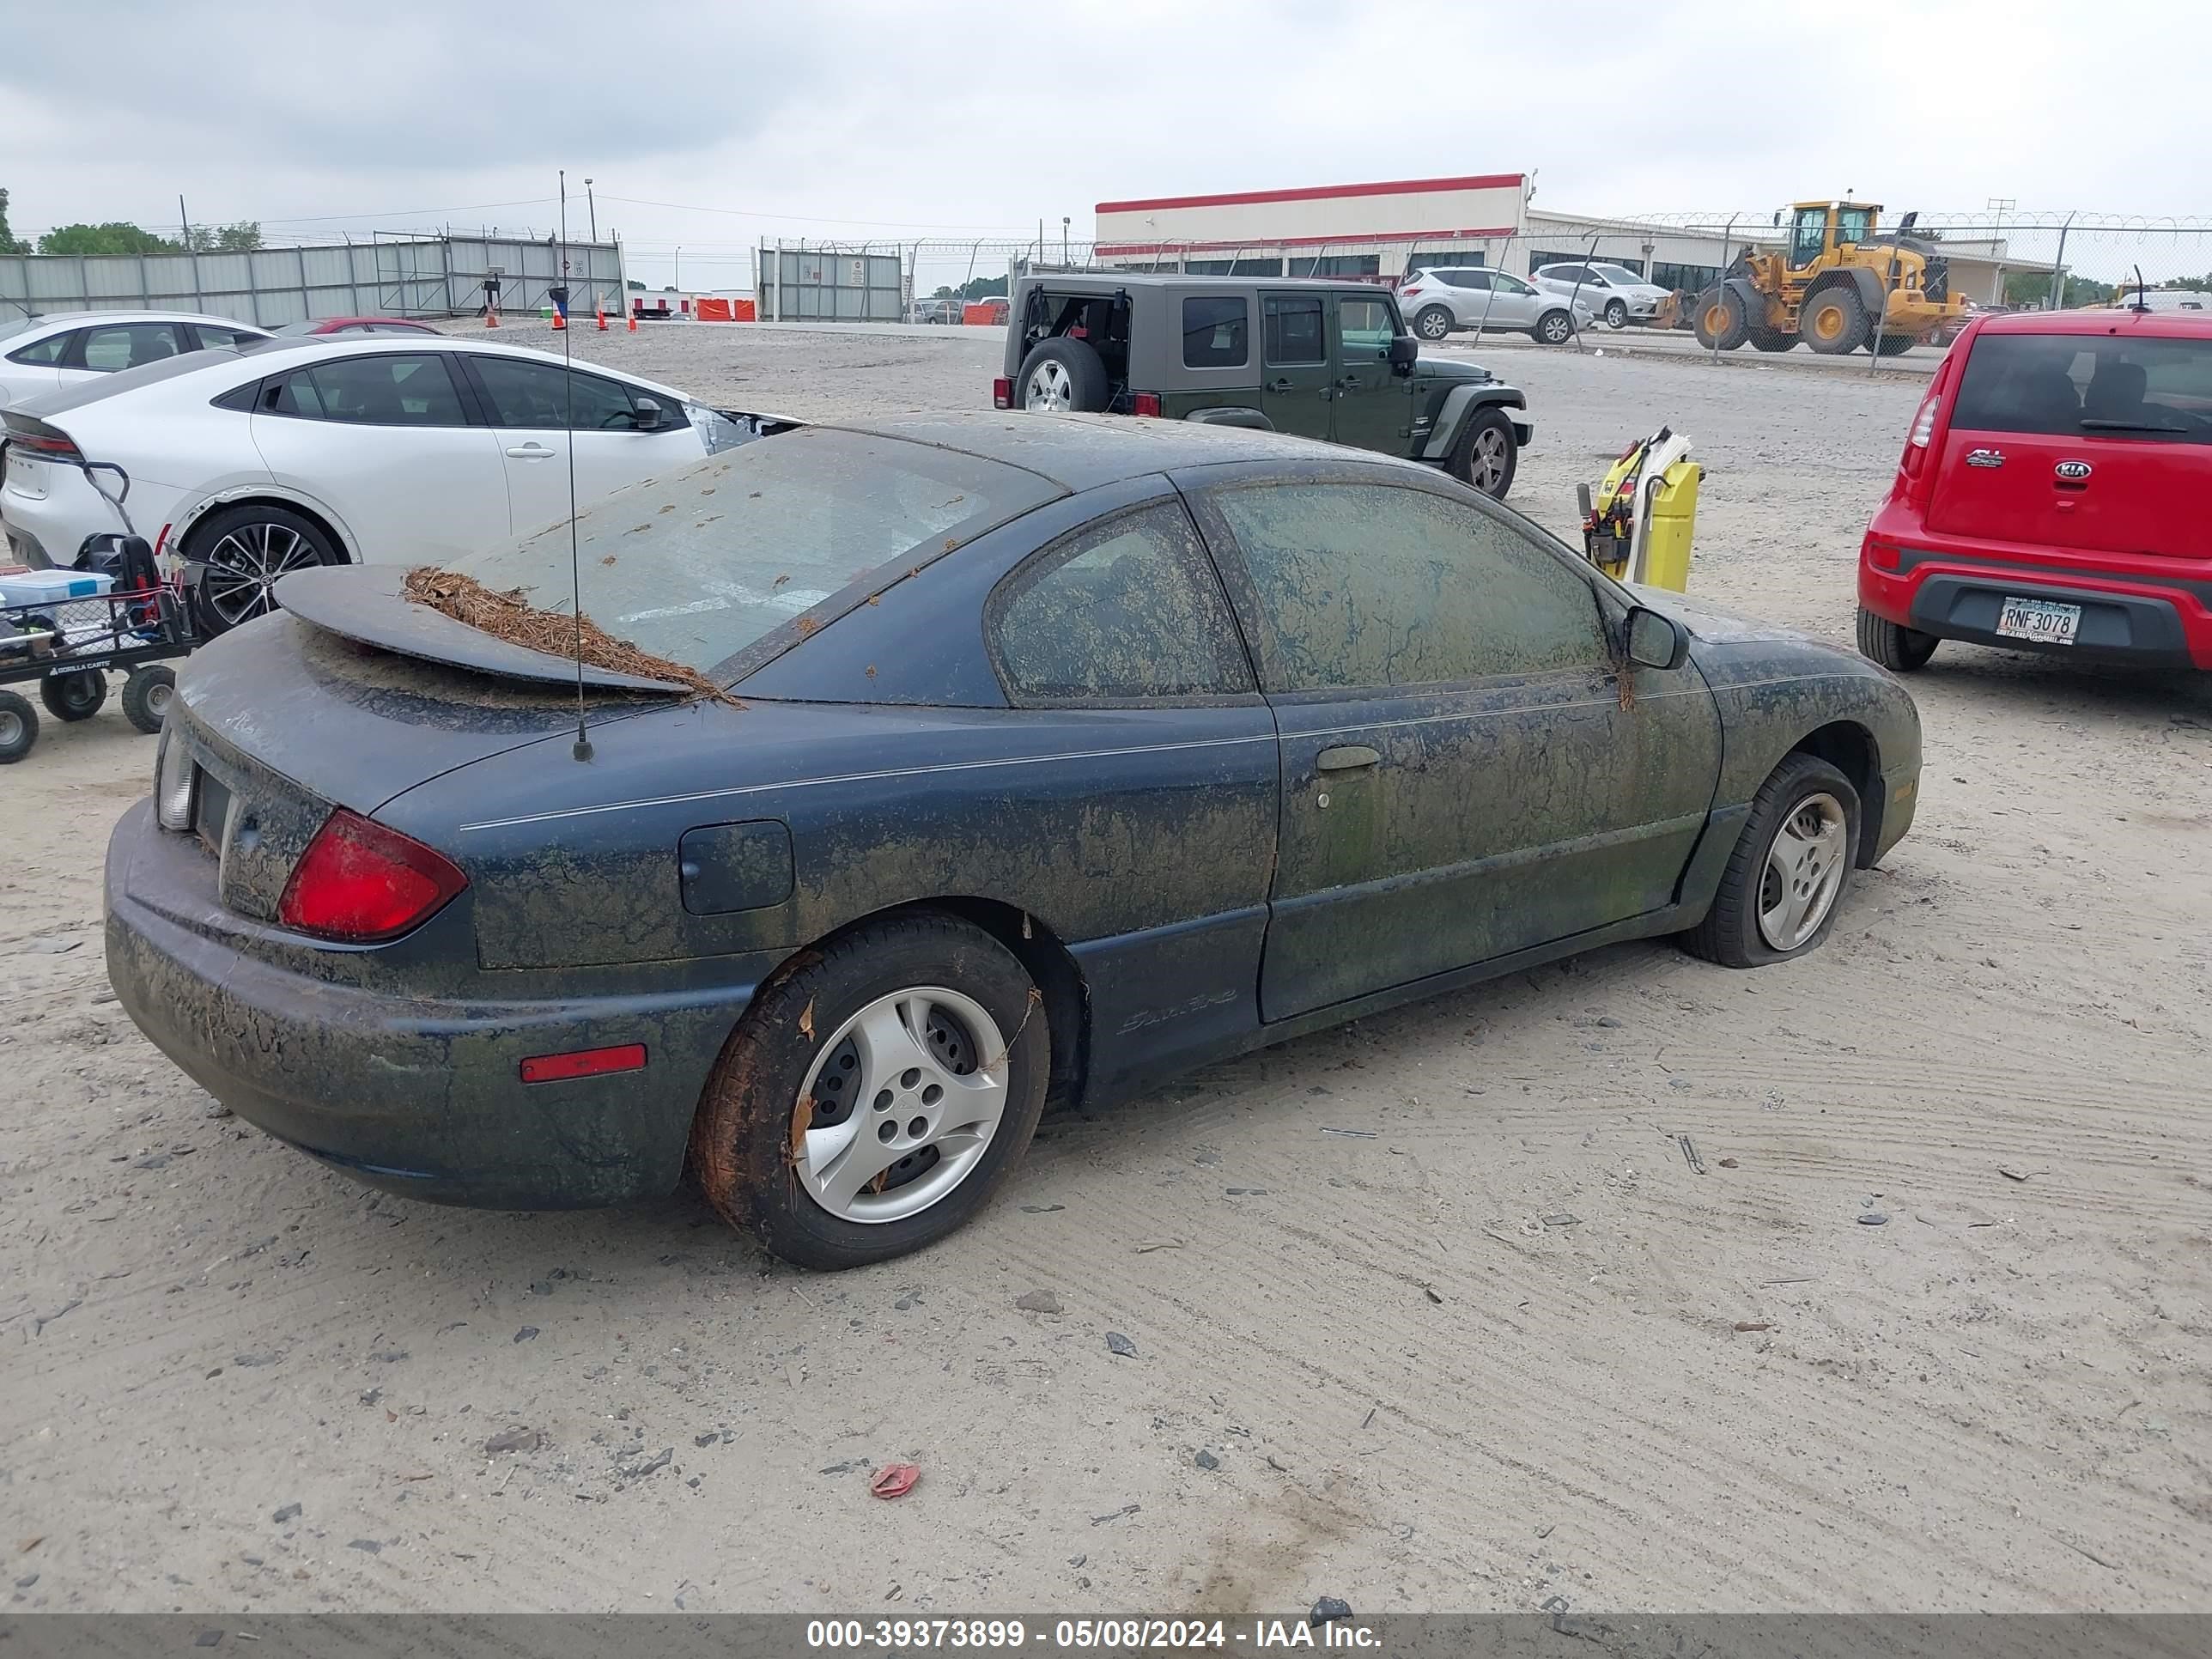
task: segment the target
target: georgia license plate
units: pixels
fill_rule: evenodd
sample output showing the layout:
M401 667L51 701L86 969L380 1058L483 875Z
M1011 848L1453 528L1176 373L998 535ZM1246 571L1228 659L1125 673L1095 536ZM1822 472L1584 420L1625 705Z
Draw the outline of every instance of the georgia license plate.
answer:
M2079 605L2014 597L2004 598L1996 630L1999 635L2043 644L2070 645L2075 642L2082 610Z

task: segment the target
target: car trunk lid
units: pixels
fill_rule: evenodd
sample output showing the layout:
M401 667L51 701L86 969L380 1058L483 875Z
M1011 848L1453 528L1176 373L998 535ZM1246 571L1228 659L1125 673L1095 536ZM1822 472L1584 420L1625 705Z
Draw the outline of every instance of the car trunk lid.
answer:
M1942 441L1926 524L1935 532L2096 552L2201 559L2212 556L2212 532L2191 504L2212 480L2212 341L2101 336L1984 334L1974 343Z
M239 628L192 656L180 673L164 738L163 766L192 768L190 822L167 826L198 836L216 860L216 888L225 908L257 921L275 920L285 884L312 838L335 808L371 816L398 794L458 768L574 729L579 707L572 664L566 685L544 673L535 677L387 647L356 635L376 629L356 621L352 635L285 612ZM666 702L666 696L604 684L599 671L586 670L585 717L593 722ZM482 635L484 648L502 643Z

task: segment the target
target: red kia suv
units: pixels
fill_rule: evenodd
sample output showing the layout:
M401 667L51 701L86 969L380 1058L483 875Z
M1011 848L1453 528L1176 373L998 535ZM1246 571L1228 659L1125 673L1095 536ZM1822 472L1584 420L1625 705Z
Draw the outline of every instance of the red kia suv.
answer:
M2212 318L2119 309L1994 314L1975 319L1951 348L1915 416L1891 491L1864 535L1859 566L1857 638L1863 654L1894 671L1919 669L1944 638L2107 660L2212 670Z

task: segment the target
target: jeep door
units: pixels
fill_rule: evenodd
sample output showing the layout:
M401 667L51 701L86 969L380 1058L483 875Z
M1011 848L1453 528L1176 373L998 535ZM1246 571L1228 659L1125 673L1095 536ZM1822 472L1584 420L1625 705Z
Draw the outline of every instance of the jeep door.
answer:
M1334 416L1330 436L1338 443L1387 453L1404 454L1409 446L1413 410L1412 379L1395 374L1389 361L1390 344L1401 328L1395 308L1387 294L1371 291L1331 295Z
M1262 412L1278 432L1326 440L1332 432L1332 391L1335 375L1331 359L1328 308L1323 296L1314 293L1261 295L1263 350Z

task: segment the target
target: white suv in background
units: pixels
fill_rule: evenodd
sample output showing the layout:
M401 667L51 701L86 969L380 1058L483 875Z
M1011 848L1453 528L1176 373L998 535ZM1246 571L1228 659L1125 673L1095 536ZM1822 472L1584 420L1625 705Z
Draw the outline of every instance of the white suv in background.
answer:
M269 338L269 331L222 318L157 312L102 311L0 319L0 409L94 378L204 349L239 347Z
M1602 262L1552 263L1537 268L1531 275L1535 284L1554 293L1589 299L1609 326L1621 329L1632 321L1648 322L1670 292L1619 264Z
M1597 317L1596 301L1588 297L1573 301L1540 289L1509 273L1484 267L1424 267L1411 273L1396 290L1401 309L1413 333L1423 341L1441 341L1455 330L1526 332L1542 343L1562 345Z

